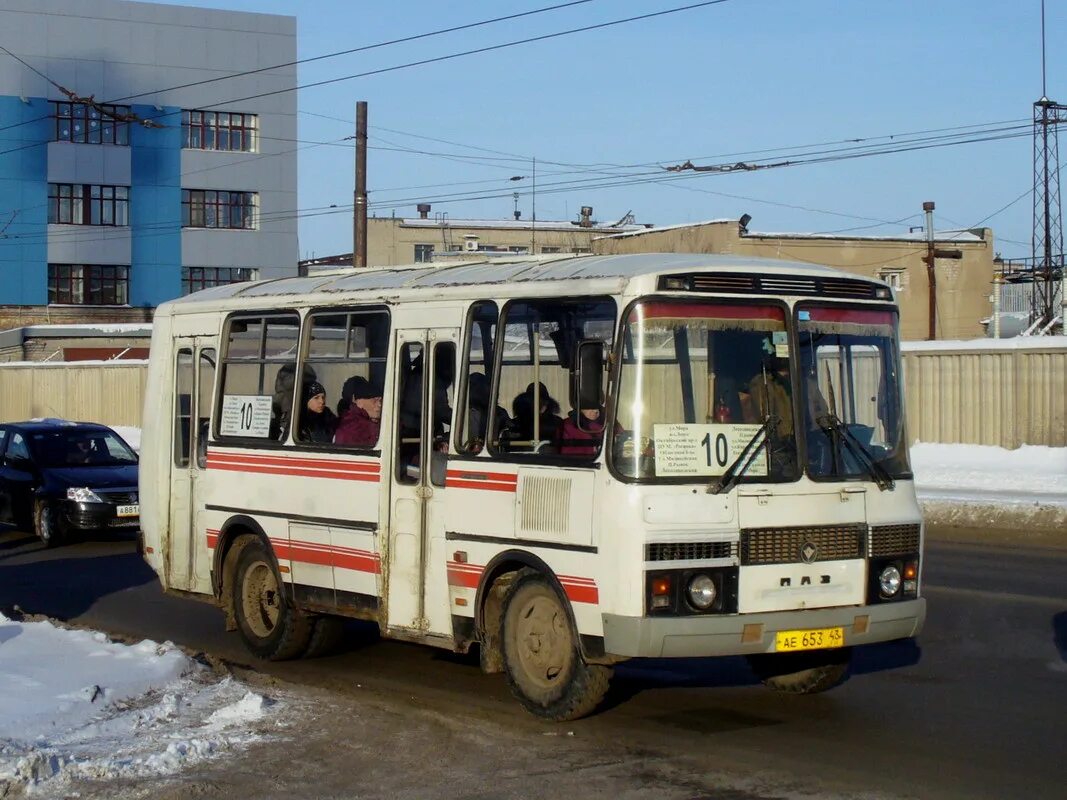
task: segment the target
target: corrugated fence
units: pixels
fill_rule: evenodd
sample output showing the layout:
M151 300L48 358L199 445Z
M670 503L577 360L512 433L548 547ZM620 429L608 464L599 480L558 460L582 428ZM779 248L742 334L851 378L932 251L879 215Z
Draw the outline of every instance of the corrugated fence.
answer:
M998 445L1012 450L1024 444L1067 446L1067 336L1036 339L980 340L969 342L913 342L903 345L909 436L912 441ZM77 364L48 363L0 365L0 420L9 421L48 416L102 422L106 424L141 427L146 362L109 362Z

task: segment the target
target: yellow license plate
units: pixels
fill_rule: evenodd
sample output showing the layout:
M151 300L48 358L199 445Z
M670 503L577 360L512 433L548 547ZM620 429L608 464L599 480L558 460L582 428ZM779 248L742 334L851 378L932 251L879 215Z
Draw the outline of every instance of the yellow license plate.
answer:
M844 635L842 626L821 629L780 631L776 633L776 652L791 652L807 650L835 648L844 646Z

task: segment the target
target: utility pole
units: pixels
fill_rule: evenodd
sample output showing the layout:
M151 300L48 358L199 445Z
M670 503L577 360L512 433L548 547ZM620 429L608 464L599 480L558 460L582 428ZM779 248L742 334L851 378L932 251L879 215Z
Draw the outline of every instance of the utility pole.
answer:
M530 256L535 255L536 251L535 247L536 243L536 158L532 157L532 191L531 234L531 243Z
M359 268L367 266L367 197L366 180L367 158L367 101L357 101L356 110L356 137L354 219L353 256L353 266Z
M936 339L937 295L935 260L935 245L933 225L933 212L936 204L932 201L924 201L923 207L926 217L927 255L923 258L927 265L928 281L928 340L932 341Z

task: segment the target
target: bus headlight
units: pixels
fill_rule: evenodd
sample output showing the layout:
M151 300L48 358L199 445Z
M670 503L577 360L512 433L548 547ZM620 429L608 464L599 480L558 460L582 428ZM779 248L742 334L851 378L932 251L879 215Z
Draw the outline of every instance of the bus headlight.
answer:
M901 575L897 565L891 564L884 567L879 577L879 587L884 597L893 597L898 593L901 587Z
M695 608L703 611L712 607L717 597L717 591L715 583L709 575L701 573L694 576L689 582L687 590L689 602Z

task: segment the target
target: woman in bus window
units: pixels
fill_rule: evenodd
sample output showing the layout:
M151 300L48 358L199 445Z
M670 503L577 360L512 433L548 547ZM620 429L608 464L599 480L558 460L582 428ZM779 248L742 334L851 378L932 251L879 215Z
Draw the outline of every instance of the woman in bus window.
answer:
M333 441L334 433L338 423L338 419L326 405L325 388L315 380L305 385L303 394L304 400L298 427L298 441L321 443L328 443Z

